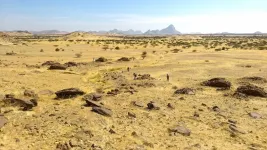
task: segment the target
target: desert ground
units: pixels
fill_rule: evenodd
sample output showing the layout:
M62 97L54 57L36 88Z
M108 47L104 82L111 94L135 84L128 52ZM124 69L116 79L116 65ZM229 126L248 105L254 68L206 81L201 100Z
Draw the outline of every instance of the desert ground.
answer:
M190 35L158 37L134 37L110 35L101 36L84 33L74 33L69 35L36 37L30 36L2 36L0 48L0 150L49 150L53 149L66 150L78 150L82 149L103 150L176 150L180 149L191 150L244 150L248 149L257 150L267 149L267 94L265 90L267 86L267 38L263 37L199 36ZM170 77L167 82L167 73Z

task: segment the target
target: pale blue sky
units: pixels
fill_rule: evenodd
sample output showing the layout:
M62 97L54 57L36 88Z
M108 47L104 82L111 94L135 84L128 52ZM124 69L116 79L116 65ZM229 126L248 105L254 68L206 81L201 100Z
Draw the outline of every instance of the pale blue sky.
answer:
M145 31L149 29L160 29L172 24L180 31L184 33L191 32L253 32L258 31L267 32L267 0L162 0L160 1L152 0L68 0L0 0L0 30L47 30L54 29L68 31L85 30L83 31L96 30L109 30L115 28L125 30L132 29Z

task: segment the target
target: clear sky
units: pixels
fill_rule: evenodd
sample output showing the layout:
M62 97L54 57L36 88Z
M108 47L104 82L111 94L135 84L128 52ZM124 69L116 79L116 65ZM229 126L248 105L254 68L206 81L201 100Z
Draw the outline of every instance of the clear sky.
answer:
M125 30L131 29L145 31L149 29L161 29L171 24L175 26L177 30L183 33L194 32L201 32L205 33L218 32L254 32L256 31L267 32L267 0L0 0L0 30L27 30L31 31L38 30L48 30L55 29L63 31L73 31L82 30L86 31L95 30L97 31L102 30L118 29Z

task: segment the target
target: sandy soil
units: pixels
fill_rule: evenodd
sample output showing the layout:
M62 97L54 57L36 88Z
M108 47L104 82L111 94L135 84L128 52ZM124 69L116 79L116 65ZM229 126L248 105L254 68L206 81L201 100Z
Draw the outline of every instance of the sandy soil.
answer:
M252 97L245 99L238 99L232 96L238 86L244 82L248 82L267 89L267 84L250 81L243 81L239 78L257 76L267 79L267 51L253 50L231 49L227 51L214 51L214 49L206 49L202 46L195 46L176 53L170 51L175 48L183 49L178 46L169 48L165 45L160 45L153 47L149 45L145 48L139 45L129 45L129 49L122 44L111 44L110 47L120 46L120 50L103 50L103 43L98 45L94 43L61 41L51 42L40 40L32 42L23 41L27 45L19 45L0 46L0 99L6 94L22 95L26 88L38 94L38 106L29 111L22 111L17 107L1 104L1 112L8 121L0 130L0 149L6 150L27 149L55 149L64 147L70 149L96 149L111 150L116 149L121 150L125 149L132 150L154 149L161 150L168 149L172 150L183 149L191 150L198 149L223 149L227 150L246 149L267 149L267 102L266 98ZM55 99L56 94L48 95L40 94L45 90L58 91L67 88L78 88L87 93L103 91L103 97L99 103L112 110L113 114L110 118L93 112L91 107L84 106L85 102L81 96L62 100ZM233 84L229 90L219 91L211 87L201 86L202 82L217 77L224 77ZM85 63L76 67L70 67L65 70L48 70L46 66L40 66L46 61L56 61L62 64L69 61ZM171 132L170 129L179 125L191 130L190 136L185 136L181 134ZM187 87L195 89L195 95L174 95L175 90ZM133 80L133 73L142 74L150 74L155 80ZM153 100L161 108L158 110L148 110L146 104ZM135 57L136 59L129 62L117 62L120 57ZM122 92L111 96L106 93L115 87ZM229 127L229 120L236 122L237 131L232 131ZM102 56L107 58L108 62L99 63L92 60ZM251 112L258 112L263 117L256 119L247 114ZM122 84L132 87L136 92L130 93L123 89ZM141 55L143 51L147 51L147 57L142 60ZM134 106L133 101L141 103L143 107ZM17 55L6 55L6 52L14 51ZM170 81L166 82L166 74L170 74ZM83 53L79 59L74 56L78 53ZM214 106L219 107L220 111L213 111ZM56 52L56 47L65 49ZM174 108L167 107L169 102ZM127 67L132 69L127 73Z

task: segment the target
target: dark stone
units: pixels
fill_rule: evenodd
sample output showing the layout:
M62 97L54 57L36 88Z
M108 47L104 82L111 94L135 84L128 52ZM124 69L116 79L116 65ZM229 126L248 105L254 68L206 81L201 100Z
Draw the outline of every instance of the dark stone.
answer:
M202 83L202 85L207 86L221 88L226 89L230 89L231 85L231 82L228 81L224 78L215 78L211 79Z
M73 98L78 96L79 95L83 95L86 93L77 88L67 88L69 89L64 89L56 92L55 94L57 95L57 98L64 99Z
M60 63L59 62L51 61L47 61L43 63L42 66L47 66L56 65L60 65Z
M84 106L91 107L101 107L101 106L90 100L84 100L86 101L86 105Z
M212 110L216 112L219 112L220 110L221 109L217 106L213 106Z
M64 62L64 66L71 67L75 67L79 65L75 62L66 62L65 64Z
M124 57L120 57L122 58L118 59L118 61L130 61L130 58Z
M102 57L99 58L94 61L97 62L106 62L108 60L106 58Z
M190 88L181 88L183 89L179 89L174 92L174 94L184 94L191 95L195 95L195 90Z
M54 64L56 65L52 65L47 69L52 70L66 70L67 68L67 66L59 64Z
M25 111L33 109L32 108L37 106L38 104L37 99L32 98L34 99L20 98L14 98L16 97L8 98L7 97L3 100L5 104L12 106L18 106L24 108L21 110Z
M97 113L101 115L111 117L113 113L110 109L102 107L92 107L92 111Z
M155 110L159 110L160 108L156 103L151 101L151 103L150 101L147 105L147 108L150 110L154 109Z
M133 117L131 118L136 118L136 114L131 112L128 112L128 116Z
M239 93L240 93L250 96L263 97L267 97L267 93L265 92L263 88L250 84L246 85L244 85L237 88L236 92Z

